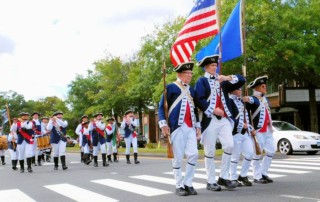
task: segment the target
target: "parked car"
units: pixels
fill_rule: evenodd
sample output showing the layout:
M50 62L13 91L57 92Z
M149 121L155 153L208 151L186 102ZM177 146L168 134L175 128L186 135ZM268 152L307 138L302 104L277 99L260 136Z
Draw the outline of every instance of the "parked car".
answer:
M303 131L298 128L295 126L287 122L281 121L273 121L272 125L274 130L273 134L275 142L277 148L281 153L289 155L293 153L294 152L305 152L308 154L313 155L320 151L320 134L312 132L307 131Z

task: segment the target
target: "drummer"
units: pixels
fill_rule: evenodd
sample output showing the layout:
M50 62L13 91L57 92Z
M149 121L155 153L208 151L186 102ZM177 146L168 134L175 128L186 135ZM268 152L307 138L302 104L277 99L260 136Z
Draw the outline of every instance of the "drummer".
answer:
M48 139L49 137L49 142L48 142L50 145L50 134L51 132L46 129L47 125L48 125L49 119L48 117L41 117L41 127L42 135L47 136ZM48 162L52 161L51 160L51 153L52 149L51 144L49 147L42 151L43 155L45 152L46 157L45 161Z
M35 156L37 152L36 151L38 146L38 142L37 139L42 135L41 132L41 123L39 119L39 115L41 115L37 112L33 112L32 115L33 130L34 132L35 138L33 146L33 150L32 163L33 166L37 166L36 162L35 161ZM41 166L41 158L42 152L39 148L38 150L38 165Z
M0 149L0 153L2 165L6 165L5 160L5 153L6 149L4 148L7 148L7 144L6 137L4 142L3 143L2 141L3 145ZM5 137L5 133L4 135L3 133L3 127L0 127L0 137L3 135L3 137Z
M14 132L10 132L8 136L9 150L12 164L12 168L13 170L17 170L18 155L17 148L17 142L18 138L16 133ZM15 117L14 120L17 120Z

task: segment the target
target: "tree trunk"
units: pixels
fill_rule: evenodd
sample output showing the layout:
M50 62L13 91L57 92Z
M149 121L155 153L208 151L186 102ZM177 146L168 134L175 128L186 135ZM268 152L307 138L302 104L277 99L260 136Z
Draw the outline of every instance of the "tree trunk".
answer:
M319 131L318 122L317 107L315 91L315 87L313 86L312 85L309 89L309 93L310 109L310 122L311 126L310 128L312 132L314 132L318 133Z

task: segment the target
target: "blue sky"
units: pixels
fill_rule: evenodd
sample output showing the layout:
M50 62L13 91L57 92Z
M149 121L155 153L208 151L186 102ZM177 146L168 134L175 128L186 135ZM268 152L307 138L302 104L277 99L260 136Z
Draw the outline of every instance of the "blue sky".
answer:
M131 56L139 48L140 38L153 32L154 26L173 19L179 15L188 15L193 5L193 0L163 0L159 1L149 0L124 0L120 1L94 0L89 1L85 0L0 0L0 92L11 90L23 95L26 100L34 99L35 100L49 96L57 96L65 100L67 93L67 85L79 74L84 75L88 70L93 68L93 62L103 58L109 53L115 56L119 56L124 59Z

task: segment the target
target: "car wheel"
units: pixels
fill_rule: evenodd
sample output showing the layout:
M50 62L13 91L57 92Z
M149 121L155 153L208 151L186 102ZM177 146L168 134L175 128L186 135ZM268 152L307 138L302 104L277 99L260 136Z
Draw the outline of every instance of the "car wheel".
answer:
M293 150L292 151L292 146L289 140L285 139L282 139L278 144L278 149L280 152L280 153L288 155L292 154Z
M314 155L317 154L318 151L307 151L309 152L305 152L310 155Z

